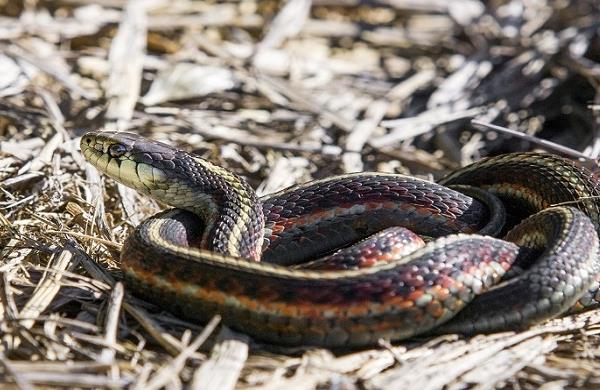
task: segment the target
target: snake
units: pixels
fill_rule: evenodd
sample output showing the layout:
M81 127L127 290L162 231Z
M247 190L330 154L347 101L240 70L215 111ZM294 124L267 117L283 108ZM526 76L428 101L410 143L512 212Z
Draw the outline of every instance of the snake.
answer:
M590 307L598 303L600 203L600 185L596 176L575 162L550 153L522 152L486 158L451 173L437 183L401 174L364 172L333 176L303 183L260 198L244 178L195 154L132 133L95 131L82 135L80 145L84 159L109 177L171 207L142 221L124 241L119 262L128 290L174 314L203 323L219 313L224 324L263 342L281 345L310 345L336 348L373 346L382 340L396 341L437 332L457 332L465 335L522 329L560 315L575 307ZM426 239L399 256L394 249L382 249L383 242L400 243L410 234ZM374 252L387 254L385 262L363 260ZM497 216L495 200L506 208L506 218Z

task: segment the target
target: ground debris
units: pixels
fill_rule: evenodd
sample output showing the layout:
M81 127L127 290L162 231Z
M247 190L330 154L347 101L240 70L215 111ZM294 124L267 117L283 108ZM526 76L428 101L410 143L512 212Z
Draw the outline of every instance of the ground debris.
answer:
M86 164L78 149L79 138L85 131L105 128L131 131L190 150L246 177L263 195L303 181L356 171L398 172L431 177L484 156L553 146L541 139L567 147L553 152L585 157L593 164L600 154L600 6L596 0L416 1L249 0L241 2L141 0L0 1L0 375L0 380L24 388L181 388L293 388L393 389L599 388L600 310L554 320L523 332L486 335L466 339L453 335L414 340L358 351L330 351L312 348L286 348L264 345L217 325L218 317L206 326L182 320L128 294L121 282L118 261L119 247L135 225L158 210L161 206L103 177ZM471 120L507 127L526 136L522 137L490 127L472 126Z

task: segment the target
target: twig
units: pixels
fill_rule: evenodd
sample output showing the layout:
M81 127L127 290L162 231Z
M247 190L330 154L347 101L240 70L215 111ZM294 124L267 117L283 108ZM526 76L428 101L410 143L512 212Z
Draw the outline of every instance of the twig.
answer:
M135 105L138 99L140 90L146 42L146 13L144 1L136 0L129 0L123 13L123 17L117 35L112 43L109 56L111 70L107 85L106 92L109 99L106 116L109 121L106 125L113 130L122 130L126 129L133 114Z
M217 339L217 342L213 349L209 360L204 363L194 374L191 389L216 390L233 390L238 380L239 376L248 356L248 347L249 337L245 335L235 333L224 326Z
M172 377L182 369L186 361L208 338L216 328L222 318L218 315L213 317L211 321L206 326L201 333L189 346L182 350L180 354L169 363L165 364L148 383L140 387L140 384L133 389L138 389L153 390L161 388L167 384L168 384Z
M104 239L86 234L71 231L51 230L47 230L46 233L51 234L63 234L74 237L82 238L100 243L106 246L108 246L118 251L120 251L123 245L121 244Z
M561 153L577 159L581 159L590 164L597 164L595 160L591 159L584 154L571 148L546 140L530 135L522 133L518 131L484 122L479 121L475 119L471 121L475 128L485 131L493 130L534 143L545 150Z
M107 346L103 350L99 358L100 362L106 363L111 365L110 375L113 380L118 379L118 369L114 362L116 351L112 346L117 345L117 337L119 317L121 311L124 294L124 289L122 283L118 282L114 287L113 291L110 297L109 304L107 311L105 325L105 332L104 341Z

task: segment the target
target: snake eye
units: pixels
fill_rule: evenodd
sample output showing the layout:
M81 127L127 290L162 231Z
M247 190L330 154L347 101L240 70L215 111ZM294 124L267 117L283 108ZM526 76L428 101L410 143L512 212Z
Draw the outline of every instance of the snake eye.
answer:
M108 151L111 157L116 158L123 156L126 152L127 150L125 146L121 144L112 144L114 145L110 145Z

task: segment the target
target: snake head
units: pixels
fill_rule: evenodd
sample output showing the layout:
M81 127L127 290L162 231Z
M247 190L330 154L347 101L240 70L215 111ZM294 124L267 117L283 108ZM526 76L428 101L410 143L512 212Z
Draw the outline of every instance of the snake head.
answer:
M197 213L200 205L203 210L202 214L213 212L227 202L237 203L244 202L252 203L256 201L256 195L250 186L236 174L199 157L177 149L169 145L134 134L121 132L89 132L82 137L80 142L82 153L87 160L101 172L122 183L169 205Z
M120 132L90 132L82 136L80 144L82 153L87 160L97 169L125 185L164 201L162 194L172 181L176 180L176 175L168 175L166 170L174 168L173 161L177 159L179 154L183 153L168 145L163 143L146 139L135 134Z

